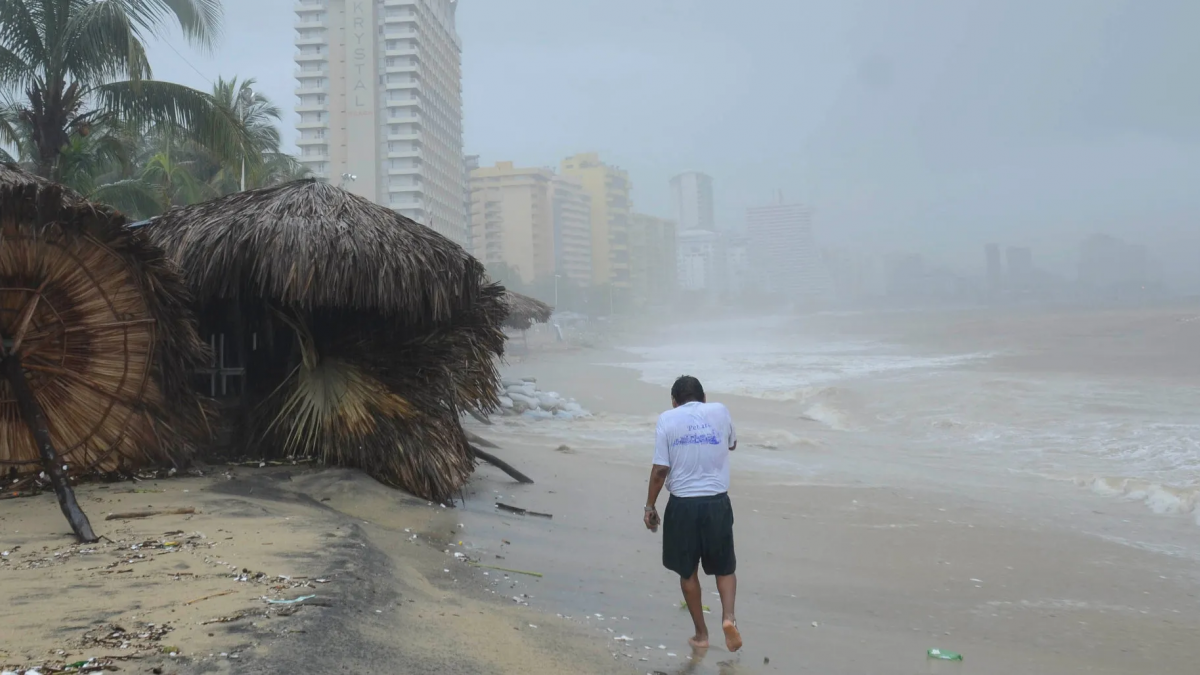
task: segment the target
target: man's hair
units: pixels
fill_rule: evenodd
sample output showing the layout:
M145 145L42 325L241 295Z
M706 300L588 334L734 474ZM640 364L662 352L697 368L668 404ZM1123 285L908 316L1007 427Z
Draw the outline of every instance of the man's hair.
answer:
M705 394L702 386L699 380L692 376L685 375L679 377L674 383L671 389L671 396L676 405L681 405L692 402L705 402Z

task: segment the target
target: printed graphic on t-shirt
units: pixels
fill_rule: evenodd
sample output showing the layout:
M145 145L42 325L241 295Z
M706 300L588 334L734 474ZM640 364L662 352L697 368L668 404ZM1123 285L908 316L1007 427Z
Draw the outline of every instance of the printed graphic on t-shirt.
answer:
M679 436L671 440L671 446L676 447L682 445L719 445L721 441L712 427L706 424L697 424L688 426L687 433Z

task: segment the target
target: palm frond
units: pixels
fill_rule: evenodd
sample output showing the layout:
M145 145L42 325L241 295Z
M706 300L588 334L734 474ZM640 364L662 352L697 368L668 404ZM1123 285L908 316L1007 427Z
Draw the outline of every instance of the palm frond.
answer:
M143 38L129 13L117 2L96 2L80 3L64 28L53 33L55 52L61 51L60 62L50 66L56 75L62 77L69 75L77 81L91 87L115 79L148 80L152 75L145 54Z
M88 4L95 6L109 6L100 10L124 14L141 34L153 34L166 38L165 26L173 19L182 31L185 38L195 45L210 49L221 35L222 8L220 0L96 0Z
M161 191L153 185L139 178L133 178L103 183L95 187L87 197L93 201L110 206L133 218L142 219L161 214L164 210Z
M240 158L241 148L245 146L245 134L235 117L215 103L211 95L178 84L156 81L124 81L99 85L94 91L99 106L125 121L143 125L166 124L185 131L193 139L222 159Z
M42 3L28 0L4 0L0 5L0 86L20 90L28 86L38 74L36 64L47 62L47 51L40 28L44 23Z

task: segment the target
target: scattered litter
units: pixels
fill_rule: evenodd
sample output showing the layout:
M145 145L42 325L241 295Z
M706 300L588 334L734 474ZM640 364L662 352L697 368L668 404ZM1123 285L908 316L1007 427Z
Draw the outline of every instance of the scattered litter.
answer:
M299 603L317 597L314 593L313 595L306 595L290 600L280 600L267 598L264 596L261 598L270 604L275 604L290 605Z
M963 661L963 656L959 653L932 648L927 651L928 658L932 659L952 661Z

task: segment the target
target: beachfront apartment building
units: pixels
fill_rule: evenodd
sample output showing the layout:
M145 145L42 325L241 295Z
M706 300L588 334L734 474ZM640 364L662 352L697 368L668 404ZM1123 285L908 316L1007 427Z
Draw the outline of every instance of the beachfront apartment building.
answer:
M583 188L582 182L578 178L556 174L550 184L554 229L556 274L578 286L586 288L592 284L592 210L591 197Z
M552 169L517 167L510 161L501 161L492 166L472 169L470 177L470 217L473 249L477 258L493 268L505 265L526 284L558 276L582 287L592 285L591 199L577 178L556 174Z
M466 187L462 136L461 43L454 23L458 0L296 0L297 140L300 162L316 176L424 224L465 246L470 238L464 206Z
M674 299L677 283L676 223L672 220L634 212L630 218L629 237L630 274L632 297L635 306L659 306L669 303Z
M526 284L555 274L555 228L551 198L551 185L555 175L551 170L543 168L518 168L508 160L492 166L474 169L470 175L472 244L476 257L489 266L506 265Z
M706 174L698 172L686 172L672 178L670 182L671 192L679 231L702 230L716 232L713 197L713 182L711 177Z
M747 212L746 228L749 261L755 273L755 285L758 292L774 296L787 303L799 306L809 306L827 300L831 292L830 281L814 241L811 209L804 205L779 203L775 205L749 208Z
M592 284L596 286L611 285L614 290L626 296L631 286L629 259L629 223L631 211L631 183L625 171L602 162L597 153L582 153L564 159L561 164L561 174L579 179L584 191L591 197Z

